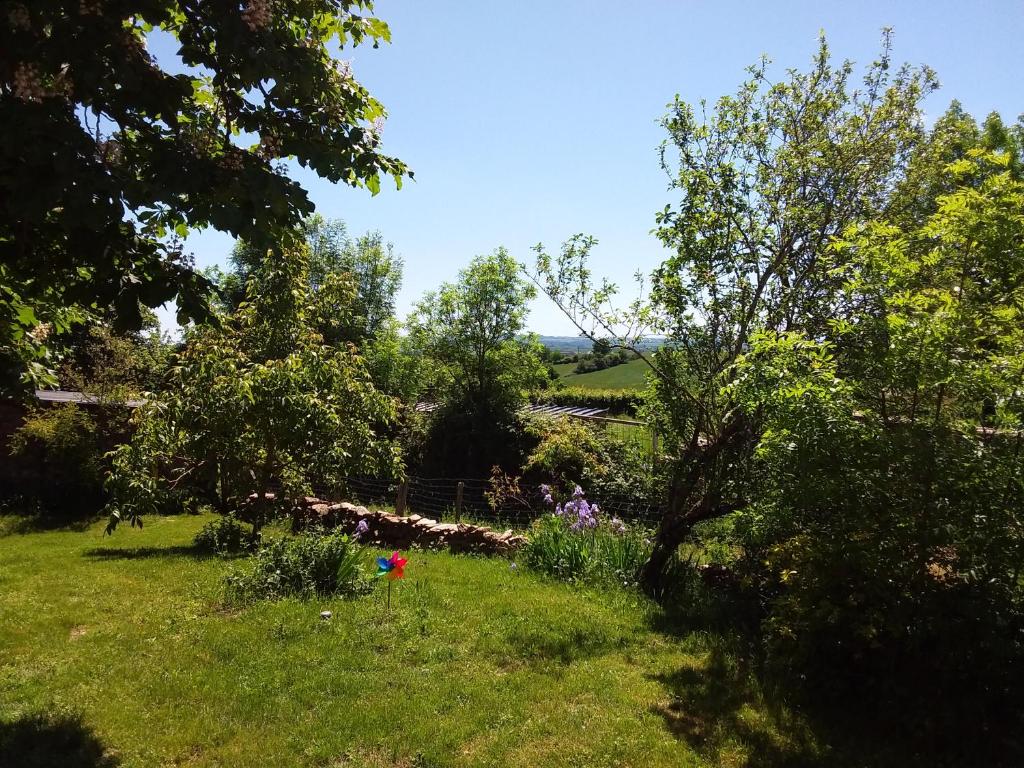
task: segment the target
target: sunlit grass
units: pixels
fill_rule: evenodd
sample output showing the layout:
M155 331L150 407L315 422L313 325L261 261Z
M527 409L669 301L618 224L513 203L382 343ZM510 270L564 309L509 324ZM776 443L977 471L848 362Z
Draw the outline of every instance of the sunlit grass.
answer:
M544 579L499 559L413 551L404 582L396 582L391 613L385 609L383 585L368 598L265 602L240 610L223 607L222 577L240 562L197 555L190 542L207 517L152 518L142 531L125 528L104 539L101 524L85 530L8 534L0 544L0 765L350 766L477 765L513 766L786 765L818 759L820 749L807 727L784 708L769 705L721 636L704 631L678 631L653 604L627 590L593 591ZM75 762L55 749L76 739L105 758ZM322 609L334 612L329 622L319 619Z

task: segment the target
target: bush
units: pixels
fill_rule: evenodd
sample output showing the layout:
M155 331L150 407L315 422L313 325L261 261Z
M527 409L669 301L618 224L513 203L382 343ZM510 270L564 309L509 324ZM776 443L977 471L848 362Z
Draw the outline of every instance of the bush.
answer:
M201 550L218 554L229 554L239 552L255 544L252 531L247 531L241 522L232 515L221 517L206 524L196 535L194 539L195 546Z
M588 487L598 498L621 497L654 498L664 485L663 480L652 472L650 453L634 440L618 438L592 423L577 419L562 418L554 420L537 418L531 426L531 432L538 442L523 466L524 472L529 479L551 481L561 492L570 492L577 483Z
M313 531L298 537L275 539L263 544L252 557L249 567L228 576L226 582L228 601L234 603L247 603L262 599L273 600L291 596L307 598L335 595L355 595L369 592L372 584L363 572L363 549L350 539L348 535L338 532Z
M611 583L635 587L640 568L650 555L650 542L647 531L634 526L627 526L620 520L603 516L597 504L589 505L578 488L575 496L563 505L558 505L552 514L546 515L535 522L528 536L528 542L522 551L523 562L532 569L559 579L569 581Z
M24 468L23 492L39 500L47 512L93 514L103 504L104 453L108 437L92 415L74 404L32 411L10 440L11 454Z

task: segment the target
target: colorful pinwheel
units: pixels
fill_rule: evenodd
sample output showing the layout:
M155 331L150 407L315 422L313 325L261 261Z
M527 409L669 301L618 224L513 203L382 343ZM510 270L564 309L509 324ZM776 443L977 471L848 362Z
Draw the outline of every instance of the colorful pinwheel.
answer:
M407 559L400 557L399 552L395 551L389 559L381 557L377 558L378 569L376 577L385 576L390 580L400 579L404 578L404 567L407 563Z
M377 558L378 569L376 577L386 576L388 580L387 610L390 611L391 605L391 582L395 580L404 578L404 567L407 563L407 559L400 557L399 552L395 551L389 559L381 557Z

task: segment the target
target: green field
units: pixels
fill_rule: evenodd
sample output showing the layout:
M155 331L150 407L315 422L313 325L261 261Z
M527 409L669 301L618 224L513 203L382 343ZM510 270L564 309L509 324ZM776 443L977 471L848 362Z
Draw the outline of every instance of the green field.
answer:
M635 359L627 363L602 370L584 374L577 374L573 373L576 363L566 363L553 366L560 377L559 381L568 386L576 386L595 389L642 389L645 385L645 376L649 368L641 359Z
M152 518L143 530L123 529L106 539L99 524L82 531L7 533L0 547L0 765L87 768L122 766L728 766L851 765L847 753L828 749L807 722L760 688L728 638L709 628L674 620L634 592L584 589L542 579L504 560L413 551L405 580L396 584L392 612L385 611L383 588L365 598L263 603L239 610L226 608L221 599L222 577L241 562L202 556L191 547L192 536L209 517ZM334 611L329 622L318 618L323 609Z

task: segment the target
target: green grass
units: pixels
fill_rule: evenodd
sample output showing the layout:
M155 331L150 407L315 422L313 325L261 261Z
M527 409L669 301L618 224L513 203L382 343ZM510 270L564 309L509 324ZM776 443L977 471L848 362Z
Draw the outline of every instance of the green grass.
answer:
M369 598L263 602L242 610L227 610L222 601L222 576L242 562L197 555L190 542L208 516L152 518L143 530L124 528L104 539L100 523L80 531L20 532L9 524L0 545L0 765L147 766L771 766L844 763L822 746L807 723L764 694L720 634L700 629L683 630L638 594L622 590L596 591L563 585L511 567L506 560L413 551L405 580L395 584L392 613L385 611L383 583ZM318 618L324 609L334 611L330 622Z
M635 359L626 363L601 370L583 374L577 374L573 373L576 363L557 364L553 366L560 377L559 381L568 386L577 386L595 389L642 389L645 385L645 375L649 367L641 359Z

